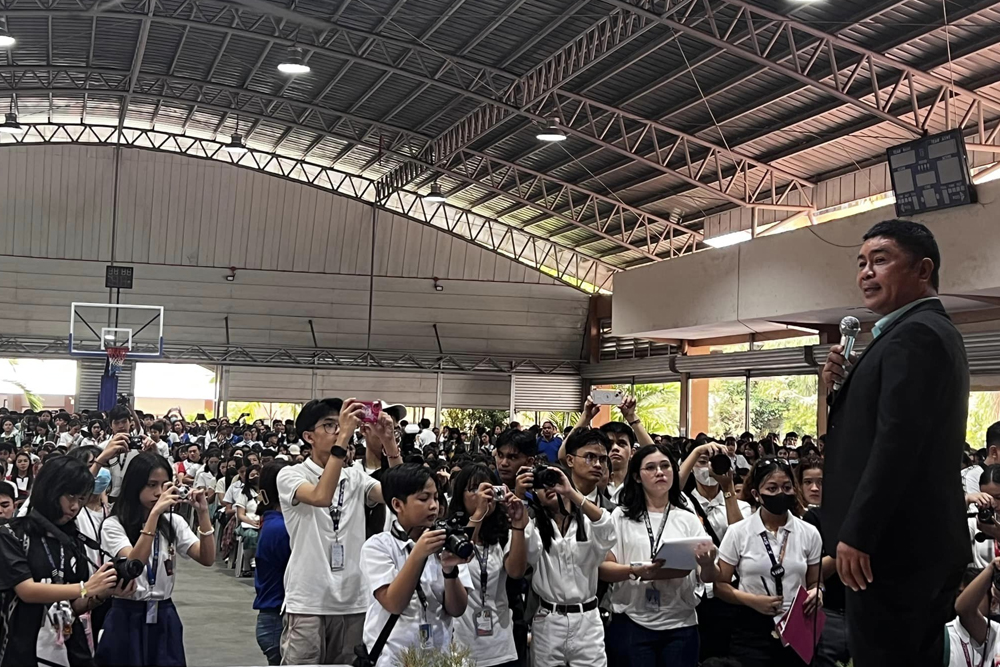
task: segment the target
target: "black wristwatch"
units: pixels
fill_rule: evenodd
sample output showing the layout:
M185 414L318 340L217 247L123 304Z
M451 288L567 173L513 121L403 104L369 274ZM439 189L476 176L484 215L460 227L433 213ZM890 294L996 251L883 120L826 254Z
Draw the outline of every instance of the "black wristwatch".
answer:
M458 578L459 574L459 570L458 566L454 566L452 571L450 573L445 571L442 568L443 579L453 579Z
M337 458L342 459L346 459L348 454L347 450L340 446L334 445L331 450L331 455Z

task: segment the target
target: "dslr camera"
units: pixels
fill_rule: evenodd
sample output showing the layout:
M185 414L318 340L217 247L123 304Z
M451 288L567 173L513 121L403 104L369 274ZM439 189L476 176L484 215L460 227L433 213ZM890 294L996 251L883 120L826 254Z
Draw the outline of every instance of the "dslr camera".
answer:
M713 473L717 475L725 475L729 473L732 467L732 463L727 454L718 454L708 459Z
M547 466L539 465L532 470L533 480L533 488L538 489L543 488L550 489L560 483L561 479L557 471Z
M112 560L117 578L119 584L123 587L127 585L144 571L145 566L142 561L131 559L123 556L113 558Z
M143 436L130 436L129 445L129 450L142 450L143 446Z
M982 523L991 525L995 523L995 509L990 506L978 508L977 515L977 520Z
M446 531L445 550L463 559L467 559L473 554L474 548L465 528L466 519L464 513L457 513L449 519L439 519L432 526L431 530L442 530Z

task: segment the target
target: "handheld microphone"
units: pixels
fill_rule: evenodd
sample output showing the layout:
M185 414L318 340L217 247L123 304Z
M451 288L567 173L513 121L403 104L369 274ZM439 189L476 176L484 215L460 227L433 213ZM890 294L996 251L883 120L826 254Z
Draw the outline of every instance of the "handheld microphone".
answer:
M860 322L856 317L850 316L846 316L841 320L840 329L842 336L840 344L843 348L843 355L848 364L856 342L857 335L860 333L861 326ZM839 380L834 383L834 390L839 392L843 383ZM845 364L845 372L847 370Z

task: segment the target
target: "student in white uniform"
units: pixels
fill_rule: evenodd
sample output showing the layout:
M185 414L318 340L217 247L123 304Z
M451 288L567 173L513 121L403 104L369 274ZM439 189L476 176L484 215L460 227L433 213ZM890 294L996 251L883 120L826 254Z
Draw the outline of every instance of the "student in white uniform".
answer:
M994 558L985 568L969 567L963 577L962 590L955 603L956 618L946 625L946 667L976 667L986 665L993 667L1000 659L1000 624L989 619L992 582L1000 570L1000 558Z
M540 667L570 664L574 667L603 667L608 664L604 646L604 629L598 610L598 568L615 542L616 536L611 514L596 505L573 486L561 468L549 466L547 474L553 475L555 484L546 488L541 484L546 480L533 480L535 518L526 531L528 542L528 562L534 569L531 588L539 598L539 609L533 620L531 645L534 664Z
M363 586L362 571L363 565L362 546L365 536L365 507L383 502L382 486L359 466L346 466L347 447L354 432L361 423L363 406L353 399L328 398L308 402L301 410L295 422L296 431L311 448L310 457L301 464L284 467L278 474L277 483L281 509L291 546L291 556L285 572L284 614L281 641L282 664L342 664L353 662L355 646L362 644L365 612L372 596ZM390 466L401 462L392 434L392 418L384 412L375 425L364 424L368 440L387 438Z
M234 501L234 507L236 511L236 517L239 523L234 532L242 539L244 551L249 552L251 559L256 550L260 528L260 519L257 513L260 472L260 466L251 466L247 472L247 481L241 492ZM249 572L243 571L239 576L249 576ZM242 568L242 563L238 564Z
M616 584L612 592L613 614L607 643L609 664L638 667L696 667L699 660L699 639L696 608L700 583L714 581L716 574L716 549L696 515L685 506L678 481L678 468L665 445L648 445L639 449L632 457L621 498L621 505L612 515L617 540L600 569L601 580ZM667 569L654 557L665 539L704 538L707 543L696 550L697 568L690 570Z
M119 498L101 529L103 549L114 555L140 561L147 566L136 579L136 589L129 599L115 599L105 621L104 630L95 655L100 665L184 665L183 627L171 599L178 556L190 558L208 568L215 560L214 532L202 490L191 490L187 501L181 500L171 480L173 472L169 463L157 454L146 452L131 459L123 480ZM194 507L198 521L197 537L182 517L173 511L182 501Z
M370 593L368 610L364 622L364 642L371 655L392 614L399 614L375 663L379 667L389 667L398 663L403 652L410 648L446 649L451 642L452 620L465 614L472 583L469 570L459 557L445 550L446 531L429 529L438 517L438 489L429 469L419 464L405 464L388 470L382 477L382 488L395 520L391 532L374 534L361 548L361 564L366 590Z
M754 515L728 528L719 550L719 576L714 587L717 598L737 606L730 654L745 667L801 667L804 663L790 647L784 647L773 635L775 623L790 607L800 587L807 588L806 613L812 613L823 601L819 585L822 541L818 530L794 515L799 505L790 466L783 459L767 458L760 461L752 468L745 482L760 508ZM739 589L733 588L733 574L739 574Z
M977 493L967 495L973 502L969 513L974 515L968 518L969 534L972 547L972 564L980 568L988 566L999 554L997 550L1000 538L1000 527L996 515L996 508L1000 506L1000 464L994 464L987 467L979 476ZM979 521L979 515L993 514L992 520L988 522Z
M982 465L975 464L962 471L963 486L966 494L975 494L979 492L979 480L985 468L991 465L1000 464L1000 422L995 422L987 429L985 441L987 455Z
M468 527L473 529L472 540L475 546L475 556L468 564L473 585L466 611L455 623L455 636L457 641L468 646L478 667L518 667L511 610L509 606L506 587L508 578L521 579L527 569L525 531L528 521L528 514L522 501L509 492L500 498L494 496L494 475L483 463L463 467L453 481L454 494L449 505L449 516L463 515L468 518Z

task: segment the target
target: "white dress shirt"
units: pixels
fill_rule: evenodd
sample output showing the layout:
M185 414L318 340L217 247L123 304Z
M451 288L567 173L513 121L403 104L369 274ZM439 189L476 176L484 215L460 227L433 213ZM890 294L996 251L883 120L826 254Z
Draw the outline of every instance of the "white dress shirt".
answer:
M176 536L174 547L175 556L172 575L168 576L165 565L170 553L166 535L159 533L159 553L156 562L155 585L150 589L148 574L156 553L152 548L145 571L135 579L137 587L134 594L127 598L138 601L155 600L165 600L171 598L177 569L176 554L189 559L189 549L200 541L182 516L170 513L166 515L171 523ZM117 517L112 516L103 522L101 533L102 547L108 552L117 555L123 549L133 546Z
M587 537L587 542L578 542L576 519L571 520L566 535L562 535L555 521L538 516L525 530L528 550L527 559L534 569L532 588L541 598L552 604L582 604L595 598L597 592L598 568L615 542L616 538L615 528L609 512L603 510L600 519L595 523L584 517L584 527ZM551 521L554 535L549 551L545 550L535 522L542 520Z
M776 595L775 581L771 574L773 564L766 550L762 533L766 533L775 559L779 559L783 543L787 540L784 559L780 562L785 571L782 580L783 613L790 608L799 587L806 587L808 566L820 564L822 552L822 539L817 529L790 513L786 523L776 534L765 529L759 511L748 518L730 527L719 548L719 560L727 563L735 568L740 577L739 590L757 595ZM780 615L775 617L775 623L780 619Z
M425 613L415 591L407 607L400 616L375 666L388 667L396 664L402 652L412 646L419 646L419 626L425 623L429 625L433 648L441 650L450 646L452 631L452 617L448 615L443 606L445 582L440 561L436 554L426 560L419 582L427 602L427 609ZM370 651L390 616L374 596L377 590L392 583L402 568L414 544L413 540L401 541L388 532L375 534L365 542L360 551L360 561L364 584L363 599L368 602L364 626L364 642ZM459 565L459 580L471 595L472 582L467 565Z
M513 634L512 613L509 607L506 589L507 575L503 564L509 552L512 537L510 532L504 546L497 544L485 549L477 546L477 554L466 566L469 571L472 587L468 594L468 606L464 615L455 620L454 632L456 641L469 647L477 667L490 667L518 660ZM492 621L492 635L478 636L475 621L484 609L489 611ZM485 552L486 576L486 605L483 605L482 564L480 560Z

